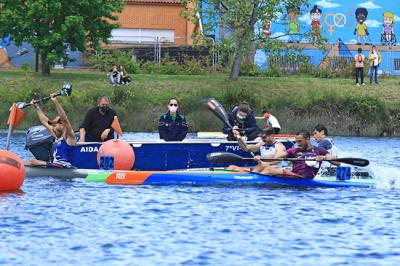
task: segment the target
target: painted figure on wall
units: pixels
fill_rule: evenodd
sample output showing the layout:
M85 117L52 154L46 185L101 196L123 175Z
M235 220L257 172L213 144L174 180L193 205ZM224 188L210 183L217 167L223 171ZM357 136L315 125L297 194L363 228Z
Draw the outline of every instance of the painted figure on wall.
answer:
M358 34L358 43L356 44L367 44L367 36L369 36L369 31L368 33L367 26L363 23L366 21L368 14L368 12L366 8L357 8L355 12L355 16L358 23L354 31L354 35Z
M10 59L7 52L6 45L7 47L10 43L11 39L11 35L7 35L6 37L2 38L0 36L0 68L3 67L10 67L11 65Z
M321 37L321 30L320 32L321 25L320 20L322 16L322 10L316 5L315 4L312 10L311 8L310 15L312 21L311 24L311 30L312 28L311 35L313 38L317 38Z
M271 31L272 23L270 20L264 20L262 24L262 31L263 35L268 37L269 36L271 35Z
M396 37L394 31L394 26L395 18L393 13L389 11L383 13L383 28L381 37L381 41L383 45L392 45L396 43Z
M300 8L297 6L288 6L287 8L288 16L289 20L288 24L289 28L287 32L290 35L291 41L288 42L295 42L299 43L300 39L300 34L299 36L300 30L300 25L297 19L300 12Z

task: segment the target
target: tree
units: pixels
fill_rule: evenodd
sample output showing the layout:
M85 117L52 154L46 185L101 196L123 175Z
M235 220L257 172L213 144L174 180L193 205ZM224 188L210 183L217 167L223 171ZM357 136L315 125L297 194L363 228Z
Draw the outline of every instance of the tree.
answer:
M16 45L20 45L24 42L30 43L40 57L41 65L41 72L44 76L50 74L50 66L61 59L65 58L64 49L67 43L73 51L85 51L88 45L96 49L99 47L99 43L103 42L107 43L108 39L111 35L111 30L120 26L114 22L118 19L115 13L121 12L124 4L124 0L71 0L67 1L63 0L0 0L0 37L10 33Z
M278 0L181 0L185 3L191 3L187 6L193 6L192 12L186 12L193 15L186 15L191 18L195 17L193 14L201 13L203 16L207 17L208 25L205 25L205 30L215 26L215 21L218 21L218 27L229 28L233 29L234 51L233 60L230 75L230 80L237 80L238 78L242 61L247 52L252 54L257 46L257 41L262 41L259 36L255 33L255 26L258 21L274 21L277 15L281 13L289 6L299 6L303 4L307 4L307 0L288 0L284 1ZM268 40L269 43L274 40ZM250 57L248 54L246 57Z

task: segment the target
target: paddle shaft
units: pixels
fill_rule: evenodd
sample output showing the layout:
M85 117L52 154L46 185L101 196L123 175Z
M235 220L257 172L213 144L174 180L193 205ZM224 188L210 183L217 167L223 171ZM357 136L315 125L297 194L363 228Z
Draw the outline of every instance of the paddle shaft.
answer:
M207 154L207 160L213 163L232 163L239 162L245 160L255 160L252 158L246 158L239 155L227 152L215 152ZM334 159L325 159L321 161L323 161L344 163L352 165L364 167L369 165L369 161L365 159L357 158L336 158ZM316 161L316 158L265 158L261 161Z
M357 166L366 166L369 164L368 160L363 159L359 158L338 158L334 159L324 159L320 161L335 162L337 162L344 163ZM260 160L263 161L310 161L316 161L316 159L314 158L265 158ZM252 158L246 158L242 157L243 160L255 160Z
M40 99L34 101L33 104L32 103L28 103L21 108L23 109L30 106L34 104L35 104L45 101L49 100L52 97L50 96L46 96L48 97L44 97ZM60 94L62 93L59 93L55 94L55 97L62 95Z

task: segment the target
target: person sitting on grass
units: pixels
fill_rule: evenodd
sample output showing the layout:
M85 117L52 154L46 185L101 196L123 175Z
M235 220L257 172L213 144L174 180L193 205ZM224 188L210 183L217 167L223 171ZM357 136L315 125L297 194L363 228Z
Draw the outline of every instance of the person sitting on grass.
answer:
M127 85L131 82L131 78L128 75L128 74L125 69L122 65L119 66L120 82L121 84L125 84Z
M58 115L55 119L49 120L47 116L43 112L37 103L36 105L32 99L31 103L37 111L37 113L40 121L42 125L46 127L55 139L53 146L53 162L48 162L40 160L35 159L27 160L26 165L31 166L43 166L50 167L69 168L73 167L71 163L72 159L73 148L76 144L76 140L75 136L74 131L66 114L62 107L59 103L56 97L56 94L51 94L51 98L56 108Z
M118 67L114 65L112 70L109 71L107 75L108 75L110 83L114 86L119 84L120 82L121 75L120 74L117 68Z

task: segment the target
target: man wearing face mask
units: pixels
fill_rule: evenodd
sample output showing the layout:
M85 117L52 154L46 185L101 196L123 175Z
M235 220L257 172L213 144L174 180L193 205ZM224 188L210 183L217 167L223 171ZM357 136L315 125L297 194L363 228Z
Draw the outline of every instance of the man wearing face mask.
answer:
M114 131L111 126L114 120L117 115L115 111L110 108L110 98L107 96L100 96L97 101L97 107L92 108L87 112L83 121L80 126L80 142L99 142L108 140L114 138Z
M225 124L223 129L223 133L228 135L228 141L235 141L236 139L233 133L233 130L238 130L241 136L246 136L249 141L253 140L258 137L260 130L257 124L254 116L248 103L246 102L240 102L239 105L235 106L232 110L228 115L229 122L234 127L232 128Z
M164 114L160 117L159 121L158 130L159 128L160 139L167 141L181 141L187 136L188 126L184 115L178 112L179 103L176 98L170 98L168 106L169 111Z

